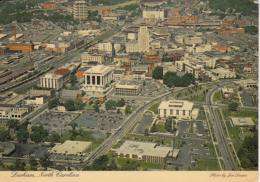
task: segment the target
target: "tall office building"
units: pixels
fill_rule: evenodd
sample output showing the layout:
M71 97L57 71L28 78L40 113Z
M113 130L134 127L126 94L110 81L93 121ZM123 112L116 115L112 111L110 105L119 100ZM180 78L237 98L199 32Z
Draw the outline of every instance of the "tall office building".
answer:
M73 7L73 15L74 19L76 19L80 21L85 20L86 20L88 16L87 3L84 1L75 1Z
M138 32L138 42L139 52L149 52L149 32L147 26L143 25L141 25Z

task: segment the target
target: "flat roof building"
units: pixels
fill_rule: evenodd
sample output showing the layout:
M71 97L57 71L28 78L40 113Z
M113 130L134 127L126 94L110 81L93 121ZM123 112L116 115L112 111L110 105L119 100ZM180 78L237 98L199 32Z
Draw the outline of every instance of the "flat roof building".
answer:
M67 140L62 144L56 144L51 151L51 153L59 154L74 155L83 155L85 151L91 147L92 146L92 142L78 141L73 141Z
M177 157L180 150L178 149L172 149L172 147L159 146L158 147L156 143L140 142L130 141L125 141L120 147L120 148L116 150L115 154L119 157L126 158L130 158L138 160L160 164L166 164L168 157L173 157L169 155L172 151L173 150L173 156L175 161Z
M115 91L115 95L130 96L138 96L140 92L140 87L137 85L116 85L115 87L116 93Z
M158 108L158 113L160 117L165 118L171 116L171 117L175 117L179 119L195 119L197 118L199 109L195 108L194 110L193 105L195 105L191 102L179 100L171 100L167 101L162 101Z
M231 119L233 126L242 127L251 127L255 125L252 119L253 118L247 117L232 117Z

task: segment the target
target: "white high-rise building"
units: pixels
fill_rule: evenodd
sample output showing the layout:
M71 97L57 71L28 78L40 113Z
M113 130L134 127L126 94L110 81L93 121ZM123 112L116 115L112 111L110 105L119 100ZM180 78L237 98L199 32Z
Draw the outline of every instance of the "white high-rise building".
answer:
M87 3L84 1L75 1L73 5L73 15L74 19L76 19L80 21L85 20L86 20L88 16Z
M148 27L143 25L141 25L138 32L138 42L139 52L149 52L149 34Z
M40 78L40 82L41 88L52 88L56 90L58 90L62 88L63 86L63 76L61 75L56 75L51 73L47 73L47 74L43 76Z

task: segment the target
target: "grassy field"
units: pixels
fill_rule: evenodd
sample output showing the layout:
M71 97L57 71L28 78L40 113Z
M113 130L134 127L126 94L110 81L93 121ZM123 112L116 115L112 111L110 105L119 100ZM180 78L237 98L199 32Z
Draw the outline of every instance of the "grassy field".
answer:
M165 133L167 133L167 129L166 131L165 126L164 124L156 124L156 128L158 132Z
M241 170L241 166L240 168L238 161L236 157L232 146L230 145L232 144L228 144L229 149L233 159L234 159L234 162L238 170Z
M213 100L215 102L221 100L222 100L222 95L221 91L217 91L214 93Z
M210 155L212 156L216 156L215 150L213 144L203 144L209 148Z
M233 145L236 152L237 153L242 146L242 142L233 142Z
M106 154L109 158L111 162L114 159L117 164L117 165L121 166L125 164L126 164L127 161L133 162L131 161L135 161L137 160L132 159L124 158L115 157L114 154L114 152L110 151ZM138 168L145 169L161 169L161 165L153 163L141 161L138 161L140 163L140 167Z
M215 145L218 156L218 157L222 157L219 147L219 145L217 144Z
M198 162L195 167L195 170L208 171L219 171L221 170L219 164L217 160L207 159L199 159L197 160Z
M86 109L91 108L95 107L93 106L95 105L90 105L86 104L85 107Z
M204 102L205 101L205 97L204 93L202 93L198 95L191 98L185 99L186 100L197 102Z
M233 127L231 124L230 118L233 117L251 117L255 124L258 124L258 113L253 111L245 111L241 110L234 112L230 111L227 109L222 109L222 113L224 118L226 121L227 128L229 132L231 139L240 139L239 135L242 131L241 128L237 127Z
M156 103L147 110L149 110L154 112L154 114L158 114L158 111L159 103Z
M75 137L74 138L75 141L87 141L92 142L92 149L88 149L91 150L93 150L99 146L105 139L101 139L97 140L93 139L91 135L94 133L89 131L84 131L80 134L77 130L76 133L77 131L77 136ZM62 137L61 138L61 142L63 142L67 140L71 140L72 134L71 130L64 132ZM88 150L87 152L89 152Z

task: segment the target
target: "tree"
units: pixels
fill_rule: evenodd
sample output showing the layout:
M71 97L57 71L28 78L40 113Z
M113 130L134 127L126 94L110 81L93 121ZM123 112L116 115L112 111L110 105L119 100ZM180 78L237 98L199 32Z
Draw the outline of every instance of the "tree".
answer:
M72 87L74 87L77 81L77 79L76 75L72 74L70 76L70 82Z
M21 160L20 159L16 159L13 165L10 166L10 169L13 171L24 171L25 170L24 167L26 166L25 162L21 162Z
M52 146L54 146L54 143L59 142L60 142L60 137L58 133L54 133L50 135L48 140L50 141Z
M94 105L95 112L99 112L99 106L98 105Z
M46 153L44 153L43 156L40 157L40 163L42 166L43 168L44 166L44 170L47 170L47 166L48 167L52 166L52 162L50 160L50 154Z
M32 170L36 170L36 167L38 164L36 160L33 156L30 156L29 159L29 163Z
M233 102L233 103L228 104L228 109L231 111L236 111L238 107L238 103Z
M67 111L75 111L75 105L73 100L70 99L65 102L65 107Z
M152 77L155 79L163 79L163 67L158 66L153 70L152 75Z
M125 108L125 114L130 114L131 112L131 106L127 105Z
M117 114L120 114L120 109L118 107Z
M13 129L17 130L19 129L19 121L18 120L10 119L12 120L8 120L6 125L10 131L11 128L15 128Z
M238 90L240 91L244 90L243 89L240 85Z
M146 82L144 80L143 82L143 86L146 86Z
M122 97L117 103L117 107L123 107L125 105L125 101Z
M77 128L78 124L74 122L69 125L72 127L73 132L76 132L75 129L76 131L76 126Z
M28 132L26 127L21 127L17 132L17 138L20 143L24 143L28 141L27 140L29 137L29 132Z
M151 132L157 132L158 131L156 127L155 122L151 128Z
M77 99L74 101L75 107L75 109L78 110L82 110L84 105L82 99Z
M144 131L144 136L148 136L149 134L149 130L146 128Z
M44 141L45 137L46 139L48 135L48 131L44 129L42 125L38 126L33 126L32 129L32 133L30 135L30 139L36 143L38 143Z
M165 124L165 128L168 132L172 132L176 131L176 129L173 125L172 127L172 123L174 126L176 124L175 120L171 117L168 117L166 120Z
M51 109L55 107L59 104L59 102L58 98L56 98L52 99L51 101L49 101L48 105L48 109Z
M10 135L9 131L7 130L0 130L0 141L3 142L7 141L11 138Z
M107 110L109 110L117 106L117 103L116 102L112 100L108 100L105 104L106 111Z

